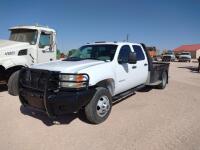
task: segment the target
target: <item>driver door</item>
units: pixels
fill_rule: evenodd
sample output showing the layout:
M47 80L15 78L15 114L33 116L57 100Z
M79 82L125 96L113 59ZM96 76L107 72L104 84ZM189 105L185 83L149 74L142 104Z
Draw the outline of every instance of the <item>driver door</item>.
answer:
M137 78L134 74L135 68L132 66L137 66L134 64L129 64L128 61L128 57L130 52L132 51L130 46L129 45L125 45L121 47L118 57L118 62L116 66L116 78L117 76L116 89L115 94L118 94L132 88L137 85L133 82L138 80L135 79ZM121 62L120 64L119 60L123 60L122 64Z
M49 32L44 32L42 31L40 35L40 37L38 47L38 63L42 63L50 61L54 61L56 59L55 55L56 55L55 49L54 51L52 47L53 45L53 33Z

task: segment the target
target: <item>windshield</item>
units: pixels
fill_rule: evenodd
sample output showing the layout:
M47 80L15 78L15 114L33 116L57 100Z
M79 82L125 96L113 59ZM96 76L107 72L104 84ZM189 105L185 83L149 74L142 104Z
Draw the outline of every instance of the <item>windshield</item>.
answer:
M36 44L37 38L37 30L25 29L13 29L12 31L11 29L10 40L14 41L23 42L27 42L33 45Z
M184 55L190 55L190 53L186 52L184 52L180 54Z
M167 51L166 54L168 55L172 55L175 54L171 51Z
M173 53L169 52L167 52L166 55L173 55Z
M67 59L64 60L67 61L78 61L86 59L91 59L105 61L112 61L114 57L117 47L117 45L111 45L105 44L107 45L88 45L84 46L77 50L70 51Z

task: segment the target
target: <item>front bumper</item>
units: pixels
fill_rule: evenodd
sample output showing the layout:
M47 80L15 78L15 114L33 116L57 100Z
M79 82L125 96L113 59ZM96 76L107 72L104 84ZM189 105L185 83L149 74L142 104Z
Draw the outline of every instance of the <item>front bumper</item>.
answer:
M64 114L73 113L78 111L88 103L92 98L95 92L95 89L89 89L88 87L83 89L76 90L62 89L57 88L56 85L51 77L55 78L57 73L53 73L48 71L34 70L28 69L36 73L37 75L38 76L30 75L31 76L35 78L29 82L23 83L23 71L26 71L27 69L25 69L20 72L19 83L19 97L21 102L23 106L28 107L34 108L34 109L42 111L48 114L49 117L55 117Z
M86 90L82 91L78 91L64 92L64 91L56 93L51 93L45 94L41 92L25 89L21 89L19 96L20 100L23 105L24 106L31 107L34 109L42 111L48 114L49 117L55 117L59 115L77 112L91 100L95 91L94 89Z
M192 58L183 57L179 57L179 59L178 60L183 62L188 61L192 60L190 59Z

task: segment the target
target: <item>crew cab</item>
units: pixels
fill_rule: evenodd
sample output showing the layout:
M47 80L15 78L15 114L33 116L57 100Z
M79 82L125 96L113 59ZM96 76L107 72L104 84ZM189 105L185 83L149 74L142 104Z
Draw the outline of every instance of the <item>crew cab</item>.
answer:
M131 43L127 42L95 42L97 43L86 44L73 53L66 59L58 61L34 65L29 68L24 68L20 71L19 78L19 99L24 107L31 107L44 112L50 117L55 117L64 114L80 112L78 110L84 110L86 116L89 121L94 124L98 124L106 120L110 114L113 103L131 94L136 90L147 86L153 86L163 90L168 82L168 75L169 63L159 62L153 62L146 49L144 44Z
M16 79L16 76L18 76L19 70L24 67L29 67L34 64L47 62L56 60L56 34L55 30L45 26L34 25L32 26L27 26L21 25L23 26L17 26L10 28L10 36L9 40L0 40L0 83L3 84L8 84L10 94L15 95L17 94L16 87L14 91L13 89L11 80Z

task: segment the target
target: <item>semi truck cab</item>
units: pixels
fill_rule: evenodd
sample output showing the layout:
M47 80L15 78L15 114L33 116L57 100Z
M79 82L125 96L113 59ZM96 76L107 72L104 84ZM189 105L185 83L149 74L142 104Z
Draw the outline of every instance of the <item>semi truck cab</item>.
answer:
M56 60L56 32L55 30L48 27L38 26L40 25L36 25L34 26L16 26L9 29L10 31L10 36L9 40L0 40L0 83L7 84L7 82L9 86L9 80L11 76L23 67L29 67L34 64L47 62Z

